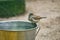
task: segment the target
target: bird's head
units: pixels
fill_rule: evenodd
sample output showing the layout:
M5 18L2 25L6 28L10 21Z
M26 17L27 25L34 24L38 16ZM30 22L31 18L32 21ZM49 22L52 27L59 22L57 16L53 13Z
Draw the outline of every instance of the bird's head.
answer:
M35 15L32 13L28 14L31 15Z

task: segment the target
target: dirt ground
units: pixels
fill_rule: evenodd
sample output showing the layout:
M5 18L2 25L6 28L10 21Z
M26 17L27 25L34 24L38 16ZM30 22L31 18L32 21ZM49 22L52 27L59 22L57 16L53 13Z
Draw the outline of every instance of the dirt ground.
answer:
M37 24L40 26L37 26L41 28L36 39L37 40L60 40L60 20L59 22L60 18L60 5L59 0L53 0L55 1L49 0L44 0L46 1L42 0L31 0L33 1L28 0L30 1L25 4L27 4L27 8L28 12L32 12L37 15L47 17L46 19L39 20L41 21Z
M36 38L36 40L60 40L60 0L26 0L26 14L21 16L14 17L6 19L1 19L0 17L0 20L23 20L28 21L27 18L28 18L28 14L32 12L33 13L40 16L47 17L46 19L41 19L39 23L38 22L38 27L40 27L40 30Z

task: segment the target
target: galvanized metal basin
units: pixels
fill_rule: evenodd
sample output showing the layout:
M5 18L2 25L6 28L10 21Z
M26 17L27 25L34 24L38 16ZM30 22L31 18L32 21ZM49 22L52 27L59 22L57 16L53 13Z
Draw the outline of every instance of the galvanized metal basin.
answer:
M37 27L35 26L37 25L30 22L18 21L1 21L0 24L0 40L35 40L36 34L36 29Z

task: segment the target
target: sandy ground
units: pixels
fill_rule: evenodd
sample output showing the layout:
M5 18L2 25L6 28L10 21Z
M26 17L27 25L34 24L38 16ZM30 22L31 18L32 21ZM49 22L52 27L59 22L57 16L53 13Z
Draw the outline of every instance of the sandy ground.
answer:
M37 38L35 39L38 40L60 40L60 31L59 33L60 29L60 20L59 22L60 18L60 5L59 1L54 0L56 1L44 0L46 1L42 0L41 1L37 0L39 1L34 0L36 1L32 0L32 3L31 1L27 2L27 8L28 12L32 12L37 15L47 17L46 19L39 20L41 21L38 23L40 28L41 28L39 33L38 34Z
M28 22L27 17L28 19L28 14L32 12L33 13L37 15L47 17L46 19L39 20L41 21L38 23L38 27L40 27L40 30L36 38L36 40L60 40L60 20L59 22L60 18L60 0L53 0L55 1L49 0L26 0L26 14L21 16L14 17L6 19L1 19L0 17L0 20L25 20L26 21L27 20Z

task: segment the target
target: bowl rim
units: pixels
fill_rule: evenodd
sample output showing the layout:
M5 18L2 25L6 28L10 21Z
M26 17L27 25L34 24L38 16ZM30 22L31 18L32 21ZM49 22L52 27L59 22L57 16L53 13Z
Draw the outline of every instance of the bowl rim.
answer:
M0 23L9 22L14 22L18 21L23 22L27 22L32 23L30 21L26 20L6 20L4 21L0 21Z

